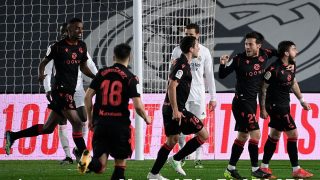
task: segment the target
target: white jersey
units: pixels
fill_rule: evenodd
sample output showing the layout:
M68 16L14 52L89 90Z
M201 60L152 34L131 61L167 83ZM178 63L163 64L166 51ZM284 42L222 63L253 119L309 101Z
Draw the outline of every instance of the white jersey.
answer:
M192 80L190 92L189 96L187 101L198 101L202 102L205 101L205 88L206 84L208 86L208 90L211 98L210 100L212 101L216 101L216 91L214 75L213 70L213 61L209 49L204 46L200 44L199 43L200 49L200 50L198 58L193 58L191 63L190 66L192 74ZM180 57L182 52L179 46L175 47L172 53L171 60L176 59ZM201 98L198 97L200 96Z
M84 98L85 92L83 86L83 81L84 79L87 81L91 82L91 79L89 78L83 78L86 77L80 70L80 66L79 69L77 80L77 83L74 96L75 103L77 108L81 106L84 106ZM55 72L54 67L54 63L55 62L51 61L46 65L44 74L46 74L47 75L44 80L44 86L45 92L51 91L51 77ZM91 57L87 51L87 55L88 59L86 62L88 67L93 74L96 74L98 71ZM50 45L47 52L50 51L51 47L51 45Z

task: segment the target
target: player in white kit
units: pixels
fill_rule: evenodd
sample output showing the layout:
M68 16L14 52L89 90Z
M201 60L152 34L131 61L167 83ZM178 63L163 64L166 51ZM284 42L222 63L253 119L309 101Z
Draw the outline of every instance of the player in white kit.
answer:
M202 121L206 118L206 105L205 86L207 85L210 96L209 106L209 110L213 111L216 106L216 91L214 75L213 68L213 60L211 55L209 49L199 43L200 48L200 52L198 58L193 58L191 64L192 80L190 92L186 105L187 110L191 112L196 116ZM185 27L184 32L186 36L191 36L196 37L199 41L200 33L200 29L198 25L191 23ZM203 168L200 158L201 153L202 149L200 146L196 151L195 156L195 168ZM171 57L172 63L176 59L182 54L181 50L178 45L173 51ZM181 133L179 140L179 145L181 149L184 146L185 142L185 136Z
M79 71L77 80L76 91L74 95L74 99L76 107L76 109L80 118L83 123L82 129L83 137L86 138L88 130L86 123L86 116L87 118L86 112L84 106L84 101L85 91L83 87L83 83L84 79L89 82L91 82L91 79L87 77L81 72L79 67ZM59 138L64 151L66 155L66 158L61 161L60 160L60 164L72 164L73 162L72 158L71 157L69 143L67 133L68 135L67 123L67 119L62 116L60 121L59 124ZM44 88L48 99L50 102L51 88L51 77L53 72L54 74L54 66L53 61L51 61L46 65L45 70L45 74L48 74L47 75L44 80ZM86 63L88 67L91 71L95 75L98 71L91 57L87 51L87 55L88 59ZM60 33L61 39L65 38L67 35L67 23L64 23L60 28ZM51 44L48 48L49 51L52 45Z

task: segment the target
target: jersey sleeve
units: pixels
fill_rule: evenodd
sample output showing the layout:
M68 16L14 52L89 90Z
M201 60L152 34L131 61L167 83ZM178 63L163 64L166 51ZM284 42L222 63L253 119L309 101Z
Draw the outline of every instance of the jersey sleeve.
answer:
M49 59L50 60L54 59L57 54L57 44L56 43L51 45L47 48L47 50L45 58Z
M53 68L53 61L51 61L45 66L45 70L44 73L46 76L43 82L44 87L45 91L46 92L51 91L51 80Z
M185 67L186 65L178 63L176 63L172 68L172 70L169 75L169 78L172 80L177 80L179 84L180 80L184 77L183 76L187 74L186 68Z
M275 76L276 78L275 67L272 65L270 65L266 70L265 74L264 72L264 77L263 77L265 82L268 84L270 84L273 80L274 82Z
M87 56L88 58L87 63L86 61L88 67L93 74L96 75L98 71L96 66L88 52L87 51ZM82 73L82 75L83 79L87 86L92 80L92 79L87 76L86 75Z
M96 76L92 81L89 87L94 90L97 91L100 89L100 85L102 80L102 76L100 70L99 70L97 74L96 75Z
M204 71L208 88L209 93L211 98L210 100L212 101L216 101L216 90L214 74L213 67L213 62L212 57L208 48L205 54L205 67Z
M140 93L138 92L139 80L137 76L132 77L129 81L128 85L129 87L129 97L131 98L136 97L140 97Z

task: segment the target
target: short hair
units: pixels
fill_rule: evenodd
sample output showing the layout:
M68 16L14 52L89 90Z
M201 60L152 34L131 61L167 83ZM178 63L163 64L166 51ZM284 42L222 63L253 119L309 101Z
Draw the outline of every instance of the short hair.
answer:
M122 61L125 60L129 57L131 52L131 48L130 45L129 45L125 43L121 43L121 44L116 45L114 49L114 54L117 60L118 59Z
M199 25L195 24L196 23L192 23L187 25L186 25L185 29L195 29L195 32L198 34L200 32L200 28Z
M295 43L291 41L281 41L278 45L278 53L280 58L284 57L285 53L286 52L288 52L289 51L290 47L294 45L295 47Z
M63 23L60 27L60 29L59 27L60 33L61 35L65 33L66 31L67 33L67 29L68 23Z
M182 52L184 53L188 53L190 50L190 48L195 46L196 42L196 38L192 36L186 36L182 38L179 45Z
M78 18L73 18L69 20L68 24L70 25L76 23L82 23L82 20Z
M262 44L264 40L264 37L261 33L254 31L247 33L245 36L246 39L251 38L252 38L256 39L256 43L258 44Z

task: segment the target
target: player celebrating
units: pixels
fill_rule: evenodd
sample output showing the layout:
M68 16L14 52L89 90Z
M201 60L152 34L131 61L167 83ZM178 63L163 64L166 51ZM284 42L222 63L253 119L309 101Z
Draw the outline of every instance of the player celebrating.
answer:
M186 103L186 109L192 113L202 121L206 118L206 108L205 85L205 80L207 83L209 92L211 98L209 102L209 110L214 110L216 105L216 95L215 80L213 71L212 58L209 49L204 46L199 44L200 49L199 56L195 58L193 58L191 64L192 80L190 92L188 99ZM188 24L185 28L185 36L192 36L199 40L200 34L200 27L196 24ZM203 168L200 158L201 146L196 150L195 157L195 168ZM179 58L182 52L180 48L181 47L177 47L173 50L171 59L174 61L175 59ZM179 145L181 149L184 146L185 142L185 135L181 134L179 138Z
M83 31L83 25L81 20L77 18L72 18L68 24L68 38L60 40L60 41L54 44L43 59L39 66L39 81L42 82L45 78L44 70L46 65L53 59L56 71L54 85L52 88L52 100L50 103L49 107L53 110L45 124L38 124L24 130L13 132L7 131L5 135L6 137L6 153L10 155L10 149L15 140L25 137L29 137L52 133L59 122L57 117L60 113L69 120L72 125L73 131L73 139L79 151L82 152L86 147L82 134L82 123L76 110L75 103L73 99L77 81L79 65L81 71L89 77L93 78L96 76L88 69L86 62L88 58L86 44L81 40ZM78 154L79 157L82 154Z
M295 64L295 58L298 53L295 44L291 41L281 41L278 46L279 59L270 66L266 71L262 88L261 99L261 118L267 118L270 114L270 121L269 125L270 129L270 133L267 141L264 147L264 154L261 166L262 169L271 174L273 173L269 167L269 163L275 151L277 143L278 142L283 130L288 137L287 142L287 149L289 157L293 170L292 174L293 178L308 178L313 176L313 174L299 167L297 144L298 134L295 122L290 114L290 90L292 90L295 95L299 100L304 110L310 110L310 106L303 98L295 76L296 68L291 71L285 68L290 64Z
M225 178L245 179L238 172L236 169L236 165L242 153L244 146L250 135L250 137L248 148L252 167L252 176L258 178L268 178L270 175L259 168L258 163L258 146L260 138L260 132L258 123L255 116L257 107L257 103L256 101L257 95L260 90L262 81L262 76L266 67L266 63L268 59L277 54L276 50L261 49L262 43L264 39L263 35L257 32L251 32L245 35L245 52L237 55L229 61L229 55L222 55L220 59L219 76L220 78L224 78L235 70L237 79L235 96L232 103L232 109L234 117L236 121L235 129L238 133L233 145L228 167L224 173Z
M170 152L178 141L179 135L181 132L187 135L193 133L197 135L186 143L186 145L176 154L172 157L170 157L168 161L175 170L180 174L185 176L186 174L182 168L180 161L185 157L192 153L206 141L208 137L208 132L203 126L202 122L193 114L185 109L185 104L189 95L192 78L190 64L193 58L198 57L199 51L199 44L196 38L191 36L185 36L180 42L180 48L183 54L177 59L170 72L167 91L162 109L165 132L167 139L165 144L163 144L158 153L157 158L151 170L146 177L149 179L166 179L159 174L159 173L166 161Z
M83 75L79 69L77 83L75 91L74 98L76 109L80 118L82 122L82 129L83 137L85 138L87 134L88 130L86 123L86 114L84 106L84 98L85 92L83 86ZM57 120L59 123L59 138L64 151L66 156L66 158L61 161L60 160L60 164L72 164L73 162L70 152L69 141L67 135L68 131L67 126L67 119L62 116L54 116L61 119ZM52 71L54 70L53 67L54 66L53 61L51 61L46 65L45 70L45 74L48 74L47 75L44 80L44 88L46 92L46 96L49 102L53 101L52 100L51 95L51 79ZM87 51L87 55L88 59L86 62L88 67L93 74L97 74L97 69L91 57ZM69 25L67 23L63 23L63 24L60 28L60 33L61 39L64 39L68 37L67 25ZM48 49L50 52L52 44ZM78 156L77 162L78 161L80 157ZM74 148L74 153L76 153L75 150Z
M139 115L144 119L147 124L151 124L151 118L147 116L141 101L137 88L139 83L137 77L130 72L127 68L130 60L131 48L128 44L119 44L114 49L114 64L113 66L100 69L96 77L92 82L85 95L85 106L87 111L88 117L89 128L94 131L92 143L93 147L93 158L91 159L88 149L84 152L78 165L80 173L85 173L88 169L97 173L101 173L105 171L107 163L108 157L110 154L115 160L115 167L111 179L114 180L125 179L124 173L126 166L126 158L130 157L132 153L131 146L131 132L130 125L131 123L129 117L130 113L128 107L129 98L132 98L133 104L138 115ZM95 94L96 96L94 108L92 104L92 99Z

